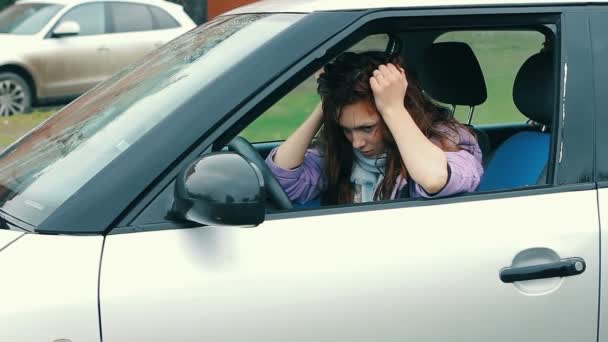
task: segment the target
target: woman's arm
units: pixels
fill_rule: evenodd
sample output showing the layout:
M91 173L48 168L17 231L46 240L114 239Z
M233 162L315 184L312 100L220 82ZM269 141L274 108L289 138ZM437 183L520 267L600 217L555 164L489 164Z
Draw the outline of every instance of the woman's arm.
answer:
M417 184L412 195L414 197L426 197L424 198L451 196L458 193L471 192L475 191L478 187L484 172L482 164L482 152L478 144L473 135L464 128L460 128L457 132L452 133L457 136L453 137L453 141L457 141L460 150L452 152L445 152L447 159L449 171L450 171L447 183L443 189L437 193L428 193ZM438 145L439 141L433 141Z
M320 103L301 126L284 142L278 147L272 150L265 161L285 191L291 201L298 203L304 203L317 197L324 188L323 159L318 151L314 149L308 149L311 142L321 125L322 121L322 112Z
M280 145L274 156L274 163L278 166L284 169L292 169L297 167L303 163L305 154L314 137L319 130L322 123L322 112L321 103L319 103L304 123L297 128L295 132L290 135L287 140Z
M382 65L374 72L374 76L370 78L370 83L374 96L377 109L394 137L402 158L412 179L424 189L427 193L432 194L439 192L444 188L448 180L448 164L445 152L429 140L420 130L405 107L404 102L408 84L403 70L399 70L392 64Z

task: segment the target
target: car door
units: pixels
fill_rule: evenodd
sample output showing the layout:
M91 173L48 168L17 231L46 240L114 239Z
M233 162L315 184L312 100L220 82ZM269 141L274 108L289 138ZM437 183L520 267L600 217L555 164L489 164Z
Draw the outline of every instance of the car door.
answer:
M593 8L590 17L590 23L592 35L593 55L593 64L595 75L593 85L595 90L591 94L595 98L591 100L597 110L597 120L595 128L597 157L596 162L596 178L599 190L598 198L600 213L600 220L602 232L601 237L601 250L606 251L608 246L608 154L605 147L608 143L605 130L608 124L608 115L604 109L608 104L608 69L605 62L608 57L608 38L605 34L608 30L608 11L604 6ZM608 323L606 319L608 315L608 285L606 279L608 272L608 260L605 253L603 253L600 286L599 341L604 341L608 339Z
M99 313L97 304L98 272L103 242L103 236L60 236L10 231L1 229L0 234L0 269L2 273L0 300L2 302L0 340L29 342L42 341L100 341ZM32 322L38 322L36 330L31 328Z
M559 93L568 95L555 102L561 116L570 110L579 110L567 123L557 120L552 148L550 185L427 201L401 201L268 214L265 222L256 227L181 226L154 216L170 206L173 190L170 184L129 227L117 229L106 238L100 280L100 307L104 341L123 341L134 334L146 341L181 340L245 341L249 340L332 341L341 340L364 341L597 341L599 264L599 232L597 192L588 175L594 158L583 153L592 147L593 141L581 134L591 126L593 113L580 85L589 77L589 45L579 38L586 33L576 30L587 17L563 13L558 34L560 41ZM576 268L579 275L508 282L504 272L522 273L561 262ZM409 13L409 15L445 15L446 25L462 18L452 18L450 10ZM476 14L488 24L497 20L484 9L468 9L466 15ZM391 12L370 15L376 26L379 18L407 14ZM350 29L366 28L365 22L360 22ZM527 18L511 16L519 24ZM570 263L574 257L582 263ZM568 83L562 80L567 71ZM274 84L280 87L285 78ZM503 9L513 14L514 8Z
M53 27L58 27L62 22L73 21L78 23L80 27L80 32L77 36L53 37L51 32L43 42L40 53L43 65L40 82L44 94L50 97L58 97L80 95L111 76L109 69L110 58L108 49L106 45L104 36L106 27L105 18L104 4L99 2L85 4L76 6L64 14Z

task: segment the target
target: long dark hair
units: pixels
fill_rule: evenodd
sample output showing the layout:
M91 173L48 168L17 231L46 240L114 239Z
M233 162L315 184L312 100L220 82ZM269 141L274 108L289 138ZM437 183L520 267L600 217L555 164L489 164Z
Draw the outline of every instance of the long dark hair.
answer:
M339 204L352 203L354 195L350 177L353 168L354 156L353 147L344 134L339 122L343 107L352 104L364 101L371 105L377 111L369 80L373 75L373 71L383 64L391 63L404 69L408 83L404 104L416 124L427 138L433 138L439 141L442 149L448 151L458 150L457 143L449 139L454 136L444 129L452 129L454 133L463 125L456 121L450 111L437 105L424 95L417 82L398 56L382 52L364 52L360 53L346 52L325 66L323 72L318 79L318 92L322 100L323 118L323 125L319 135L319 145L325 157L325 171L328 184L323 200L327 204ZM399 175L407 179L407 168L401 157L395 141L384 121L381 119L381 130L385 144L387 161L384 178L374 196L374 200L389 199Z

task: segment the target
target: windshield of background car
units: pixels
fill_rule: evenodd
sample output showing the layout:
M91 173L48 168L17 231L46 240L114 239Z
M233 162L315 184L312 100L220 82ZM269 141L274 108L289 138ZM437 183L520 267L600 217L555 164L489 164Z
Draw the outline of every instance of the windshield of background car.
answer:
M141 61L122 71L103 84L79 98L4 151L0 157L0 207L2 211L34 226L38 225L88 181L150 130L206 86L211 84L224 73L256 49L301 18L302 14L250 14L221 17L189 32L161 48Z
M52 19L63 6L55 4L42 4L29 3L25 4L18 4L11 6L0 12L0 33L6 33L26 35L36 34Z

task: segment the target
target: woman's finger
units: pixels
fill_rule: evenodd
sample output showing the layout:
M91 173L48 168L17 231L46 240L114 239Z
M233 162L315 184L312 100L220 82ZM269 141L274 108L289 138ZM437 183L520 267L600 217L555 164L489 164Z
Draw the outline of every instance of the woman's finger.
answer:
M379 86L385 86L387 83L388 82L386 78L383 73L379 70L378 69L373 72L373 75L378 83Z
M391 72L387 65L380 65L378 68L378 69L385 78L388 79L391 77Z
M377 77L371 77L369 82L372 89L372 92L376 93L380 91L381 90L381 86L379 84L376 78Z
M393 64L391 62L389 65L388 63L388 68L390 71L392 75L396 75L398 77L404 74Z

